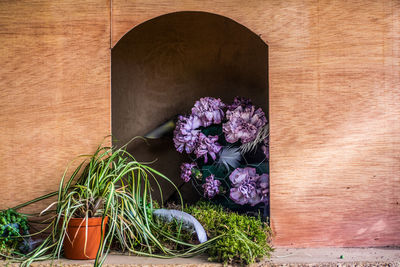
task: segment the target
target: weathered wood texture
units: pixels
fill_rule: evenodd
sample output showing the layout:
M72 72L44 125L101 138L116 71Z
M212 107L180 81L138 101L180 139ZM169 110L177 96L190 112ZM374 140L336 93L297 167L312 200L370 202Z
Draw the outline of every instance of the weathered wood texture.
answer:
M112 45L134 26L163 14L179 11L203 11L227 16L260 35L269 46L270 108L271 132L271 214L276 246L345 246L400 245L400 76L400 25L399 20L400 4L397 0L369 1L234 1L188 0L128 1L112 0ZM0 109L0 159L4 162L0 172L0 208L11 206L55 189L66 164L74 156L92 150L110 130L110 1L0 1Z
M69 161L78 155L94 152L95 147L110 133L110 2L106 0L83 1L69 1L35 0L17 1L0 1L0 145L0 157L2 164L0 171L0 208L10 207L55 190Z
M227 16L260 35L269 46L269 55L271 146L271 219L275 234L274 243L278 246L365 246L400 245L400 75L400 24L399 20L400 2L395 0L357 1L266 1L262 0L246 1L185 0L181 1L112 0L112 42L113 46L130 29L145 21L167 13L181 11L203 11Z

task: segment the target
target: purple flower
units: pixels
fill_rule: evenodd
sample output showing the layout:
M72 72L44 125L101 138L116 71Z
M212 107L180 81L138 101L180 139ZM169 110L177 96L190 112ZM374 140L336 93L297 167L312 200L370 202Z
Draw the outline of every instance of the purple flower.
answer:
M219 194L219 187L221 183L219 180L216 180L214 179L214 175L210 175L210 176L206 178L206 181L202 186L204 190L204 197L206 197L210 199L214 197L215 195Z
M200 119L201 123L201 126L207 127L214 123L214 124L218 124L222 122L222 118L224 117L224 113L222 109L226 106L225 105L218 97L218 99L210 97L204 97L197 101L192 109L192 115L196 116Z
M242 106L238 106L235 110L229 110L226 112L227 122L223 124L223 132L225 133L225 137L228 142L233 143L237 142L239 139L244 144L253 141L256 137L260 128L264 126L267 121L264 113L261 108L256 110L254 106L251 106L244 108Z
M208 136L208 137L202 133L199 133L198 145L194 152L195 153L197 158L204 156L204 162L207 163L208 159L208 153L212 158L214 161L216 158L216 154L219 153L222 148L222 146L217 143L218 137L219 136Z
M231 173L229 177L233 185L238 185L244 181L246 179L252 177L257 176L256 171L256 169L251 167L247 167L245 168L237 168Z
M227 109L231 111L235 110L238 106L242 106L242 108L244 108L252 106L252 101L243 97L236 96L232 104L227 106Z
M196 163L183 163L180 168L181 168L181 177L185 182L189 182L191 178L192 172L192 168L196 167Z
M256 184L256 180L247 178L241 183L236 187L230 189L230 198L236 203L242 205L246 204L250 204L253 206L259 203L260 201L258 193L257 195Z
M252 206L256 205L261 202L265 202L268 201L269 183L267 174L259 175L256 172L255 168L248 167L246 168L238 168L233 171L229 177L232 183L232 187L230 190L230 198L236 203L241 205L248 204Z
M198 141L198 137L200 130L195 130L200 126L200 122L198 118L194 116L187 117L183 116L179 116L178 122L174 131L174 136L173 140L177 151L182 153L184 149L188 154L193 152L196 146Z

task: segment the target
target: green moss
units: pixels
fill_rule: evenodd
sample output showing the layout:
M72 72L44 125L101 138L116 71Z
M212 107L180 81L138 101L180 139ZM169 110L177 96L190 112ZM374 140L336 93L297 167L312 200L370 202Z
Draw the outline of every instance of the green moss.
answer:
M194 205L186 206L183 210L195 217L202 225L206 231L209 239L216 238L207 244L206 249L210 261L221 262L225 264L250 264L261 258L270 256L272 249L269 243L270 241L271 231L268 225L259 218L243 215L229 211L221 206L204 201L200 201ZM198 244L197 235L191 231L183 230L179 221L174 220L168 223L156 217L155 222L158 226L159 230L156 234L157 239L167 248L178 252L187 246L175 241L177 240L192 244ZM181 206L169 204L168 209L181 209ZM161 253L163 252L156 249L155 252ZM158 207L157 203L154 207Z
M161 243L167 248L173 250L178 251L182 250L186 248L186 246L173 240L180 240L192 244L198 243L196 238L193 232L186 230L182 227L182 223L176 220L167 223L164 221L157 218L155 222L159 225L159 232L155 234ZM172 238L173 239L169 239L168 236ZM157 251L160 252L162 251Z
M225 264L237 263L242 264L249 264L265 256L269 257L272 249L269 243L271 234L269 226L258 218L250 217L225 210L221 206L212 204L208 202L199 202L195 205L186 207L184 210L192 215L202 224L206 231L209 238L220 236L210 247L207 251L210 261L222 262Z

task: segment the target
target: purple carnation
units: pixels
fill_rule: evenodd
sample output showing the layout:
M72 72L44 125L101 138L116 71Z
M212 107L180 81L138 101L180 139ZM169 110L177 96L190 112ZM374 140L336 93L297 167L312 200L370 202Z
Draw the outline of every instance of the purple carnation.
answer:
M235 110L238 106L242 106L242 108L244 108L252 106L252 101L249 99L243 97L239 97L237 95L234 99L233 103L231 105L227 106L227 109L231 111Z
M198 118L194 116L187 117L183 116L179 116L178 122L174 131L174 136L173 140L177 151L182 153L184 149L188 154L193 152L196 146L198 141L198 137L200 130L195 130L200 126L200 122Z
M194 153L195 153L197 158L204 156L204 162L207 163L208 159L208 153L212 158L214 161L216 158L216 154L219 153L222 148L222 146L217 143L218 137L219 136L208 136L208 137L202 133L199 133L198 145Z
M237 168L229 175L230 180L234 186L237 185L238 185L244 181L244 180L249 178L252 177L257 176L256 169L251 167L248 167L244 168Z
M225 107L225 105L218 97L218 99L210 97L204 97L197 101L192 109L192 115L196 116L200 119L201 123L201 126L207 127L214 123L214 124L218 124L221 123L224 116L224 111L221 109Z
M214 197L215 195L219 194L219 187L221 183L219 180L216 180L214 179L214 175L210 175L210 176L206 178L206 181L202 186L204 190L204 197L206 197L210 199Z
M255 168L248 167L246 168L238 168L233 171L229 177L232 183L232 187L230 190L230 198L236 203L241 205L248 204L252 206L256 205L261 202L265 202L268 201L268 187L269 183L267 174L259 175L256 172Z
M181 177L185 182L189 182L191 178L192 172L192 168L196 167L196 163L183 163L181 166Z
M259 197L256 190L256 181L255 181L251 179L246 179L246 180L236 187L230 189L230 198L236 203L242 205L246 204L250 204L253 206L259 203L260 201Z
M238 106L235 110L228 110L226 114L228 121L223 124L223 132L225 133L225 137L228 142L233 143L237 142L239 139L244 144L253 141L256 137L260 128L264 126L267 121L264 113L261 108L256 110L254 106L243 108L242 106Z

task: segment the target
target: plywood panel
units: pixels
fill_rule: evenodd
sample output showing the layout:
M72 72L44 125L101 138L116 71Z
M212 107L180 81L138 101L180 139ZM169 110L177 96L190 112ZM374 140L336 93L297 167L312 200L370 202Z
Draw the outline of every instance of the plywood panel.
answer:
M399 19L400 3L394 0L374 1L266 1L262 0L246 1L196 1L188 0L178 1L160 0L156 2L133 0L113 0L112 5L112 42L113 46L130 29L147 20L166 13L182 11L203 11L226 16L242 24L261 36L269 46L270 110L271 140L271 220L275 234L274 243L278 246L367 246L400 245L400 78L400 24Z
M0 157L2 164L0 171L0 209L12 206L49 192L56 190L64 169L70 160L80 154L93 152L95 148L110 131L110 7L109 1L37 1L0 1L0 3L0 147Z

